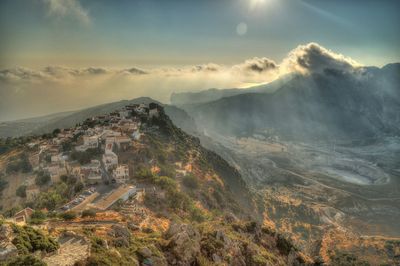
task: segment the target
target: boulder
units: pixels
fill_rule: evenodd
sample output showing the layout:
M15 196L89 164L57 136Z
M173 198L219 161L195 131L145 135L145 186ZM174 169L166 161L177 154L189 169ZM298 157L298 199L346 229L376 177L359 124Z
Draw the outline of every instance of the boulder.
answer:
M14 236L13 231L10 225L6 224L4 224L0 226L0 261L5 260L18 254L18 251L14 244L11 242Z
M190 265L194 263L197 257L200 253L201 244L200 246L201 236L198 230L191 225L185 224L179 224L173 223L170 227L166 232L165 237L169 242L167 246L168 251L171 255L171 261L174 260L174 264L179 265Z
M146 247L142 247L144 248L141 248L137 251L139 255L143 257L144 258L150 258L152 255L152 251L148 248Z
M126 227L119 225L113 225L108 233L108 235L109 235L116 238L121 238L130 239L131 235L130 231Z
M128 229L132 231L139 231L140 229L141 228L137 225L131 222L130 221L127 225Z

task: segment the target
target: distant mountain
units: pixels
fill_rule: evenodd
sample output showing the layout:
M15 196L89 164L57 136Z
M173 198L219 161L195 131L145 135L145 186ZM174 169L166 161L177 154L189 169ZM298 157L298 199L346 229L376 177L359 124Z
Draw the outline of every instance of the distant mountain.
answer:
M43 116L24 119L17 120L13 121L0 122L0 137L17 137L30 134L35 131L48 124L59 120L72 114L76 111L71 111L69 112L64 112L53 114Z
M229 97L242 94L249 93L272 93L278 89L293 78L293 75L287 75L279 79L270 83L245 89L234 88L230 89L214 89L216 88L205 90L206 91L194 92L172 93L171 98L171 103L174 105L181 106L193 104L199 104L214 101L225 97Z
M112 112L130 104L137 104L142 103L147 104L154 102L164 106L165 111L173 120L176 125L188 132L192 133L196 131L196 126L193 119L189 117L185 111L174 106L164 105L148 97L141 97L130 100L124 100L100 105L77 111L60 113L34 118L0 123L0 138L11 137L16 137L30 135L34 135L52 132L55 128L68 128L72 127L88 118Z
M344 139L376 136L382 134L400 134L400 64L390 64L380 69L372 67L360 69L355 74L335 69L326 69L321 73L315 73L308 75L298 75L285 83L273 93L249 93L223 98L207 103L185 106L186 110L195 118L197 124L202 126L204 130L211 130L219 133L231 135L276 134L291 139L327 139L331 138Z

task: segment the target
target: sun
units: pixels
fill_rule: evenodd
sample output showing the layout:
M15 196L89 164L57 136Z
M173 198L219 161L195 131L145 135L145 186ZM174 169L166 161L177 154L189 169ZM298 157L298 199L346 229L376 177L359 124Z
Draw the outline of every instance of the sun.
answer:
M249 3L250 9L254 10L253 9L259 8L263 6L268 6L274 3L275 2L277 1L275 0L245 0Z
M266 0L250 0L251 4L253 5L257 5L262 4L266 2Z

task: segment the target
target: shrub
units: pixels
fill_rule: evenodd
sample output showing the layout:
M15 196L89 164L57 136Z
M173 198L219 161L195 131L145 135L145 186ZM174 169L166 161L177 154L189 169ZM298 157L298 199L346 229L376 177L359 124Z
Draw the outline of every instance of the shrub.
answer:
M38 211L34 211L31 216L30 221L31 224L39 224L43 222L46 218L46 214L43 212L39 210Z
M176 174L176 171L174 166L170 164L163 164L161 165L160 166L160 173L158 174L165 176L167 176L175 178Z
M13 158L11 162L9 162L7 166L6 171L8 174L20 172L25 173L32 171L32 167L28 159L28 156L24 153L22 153L19 157L15 158Z
M8 183L8 182L1 177L0 178L0 194L2 191L3 190L7 187Z
M12 241L18 250L20 254L25 254L32 253L38 250L48 252L53 252L59 248L59 244L52 238L45 235L41 232L29 226L21 227L13 224L13 230L16 236Z
M8 261L7 261L5 265L8 266L46 266L46 263L32 255L22 255L24 256L19 256L15 257Z
M101 153L100 149L96 148L90 148L92 149L87 149L87 150L82 152L78 151L73 151L70 156L71 156L71 159L76 160L81 164L83 165L84 164L90 163L91 160L96 156L100 155Z
M82 182L81 183L80 181L76 183L74 187L75 194L76 193L77 193L83 190L84 186Z
M171 178L167 176L159 176L154 177L154 183L158 185L163 189L167 190L168 191L172 191L176 189L177 188L177 184L176 181Z
M47 192L43 192L39 194L37 199L35 203L36 207L40 209L45 208L46 208L49 210L54 210L57 206L63 202L63 199L60 194L59 194L55 191L49 191Z
M292 241L290 241L284 237L280 235L278 235L277 240L277 247L281 254L288 255L292 249L292 248L295 249L295 248L291 242Z
M184 193L181 192L176 190L172 190L174 191L169 191L167 195L168 196L167 201L168 204L170 208L177 210L181 210L186 211L190 209L192 203L190 197Z
M81 216L84 217L95 217L96 215L96 211L93 209L87 209L89 210L85 210L83 211Z
M190 174L191 175L184 176L182 180L183 184L187 187L193 189L197 189L199 187L199 183L196 177L195 176Z
M137 172L136 174L138 178L143 179L148 179L153 177L153 175L150 169L145 167L140 167Z
M41 186L43 186L49 183L51 179L50 175L47 172L43 171L39 171L36 176L35 181L36 185Z
M26 198L26 190L27 186L26 185L22 185L18 187L16 191L16 195L19 197L24 198Z
M65 220L72 220L76 218L77 216L75 212L69 211L70 212L65 212L60 214L60 218L64 219Z

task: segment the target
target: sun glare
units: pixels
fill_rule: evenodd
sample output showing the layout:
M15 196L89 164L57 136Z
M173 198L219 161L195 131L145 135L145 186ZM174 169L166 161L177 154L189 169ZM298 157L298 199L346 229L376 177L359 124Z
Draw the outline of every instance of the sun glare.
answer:
M253 8L257 8L258 7L266 2L266 0L250 0L250 6L253 10Z

